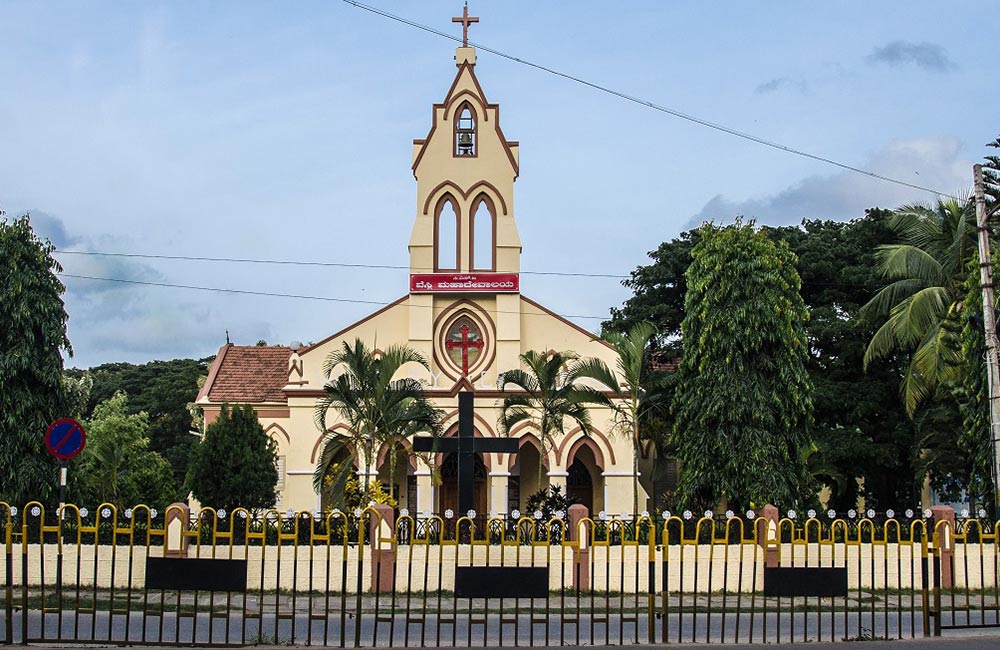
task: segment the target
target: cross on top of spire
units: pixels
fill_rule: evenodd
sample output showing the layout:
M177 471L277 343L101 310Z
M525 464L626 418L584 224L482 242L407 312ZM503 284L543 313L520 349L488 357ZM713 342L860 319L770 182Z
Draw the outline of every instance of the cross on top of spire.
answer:
M470 24L479 22L479 17L470 17L468 11L468 6L466 1L463 11L463 15L460 17L452 17L452 23L461 23L463 26L463 47L468 47L468 29Z

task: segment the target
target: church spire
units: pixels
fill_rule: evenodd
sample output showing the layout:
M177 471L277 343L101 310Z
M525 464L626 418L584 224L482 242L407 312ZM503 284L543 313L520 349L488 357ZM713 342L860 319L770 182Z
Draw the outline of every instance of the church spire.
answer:
M510 276L482 288L477 293L517 293L521 246L513 214L513 185L518 173L518 142L506 140L500 125L500 107L488 101L475 73L475 49L467 44L468 27L480 19L470 15L466 5L462 16L453 20L463 25L463 46L457 48L455 60L458 69L443 102L434 105L431 127L425 138L414 140L412 167L417 183L417 212L409 245L411 260L411 280L423 282L435 281L440 278L423 278L425 274L476 275L484 277L491 274Z
M465 3L462 17L452 17L452 23L461 23L463 26L463 47L468 47L468 29L471 24L480 22L478 17L470 17L468 11L468 4L466 1Z

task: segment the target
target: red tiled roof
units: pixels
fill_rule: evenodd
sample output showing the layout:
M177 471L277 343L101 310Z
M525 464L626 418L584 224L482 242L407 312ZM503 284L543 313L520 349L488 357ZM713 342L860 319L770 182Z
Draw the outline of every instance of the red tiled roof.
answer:
M282 389L287 384L288 374L288 361L292 350L284 346L237 346L230 344L222 347L209 373L208 399L213 402L248 403L287 401Z

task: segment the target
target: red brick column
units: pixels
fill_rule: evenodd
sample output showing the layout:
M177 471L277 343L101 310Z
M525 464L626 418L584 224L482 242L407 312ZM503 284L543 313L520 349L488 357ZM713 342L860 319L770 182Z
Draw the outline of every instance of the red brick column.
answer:
M941 564L940 587L950 589L953 585L953 540L956 522L954 509L949 506L938 505L930 508L931 514L933 535L932 539L935 547L939 549L939 555ZM939 526L940 521L945 523Z
M779 546L780 540L778 524L780 517L780 512L774 505L767 504L757 512L756 533L757 541L764 551L765 567L777 567L779 563ZM770 545L770 541L775 542Z
M590 569L589 555L590 531L589 527L584 527L581 534L580 522L589 516L588 508L581 504L573 504L568 509L567 516L568 520L567 535L568 540L575 540L579 543L573 548L574 557L573 562L573 588L581 591L590 590Z
M393 508L385 504L377 504L371 507L375 512L370 519L368 530L369 544L371 551L371 588L373 592L392 592L396 551L395 524L395 514Z
M176 502L169 505L166 509L164 523L164 528L166 532L164 544L164 557L171 557L178 558L187 556L190 540L186 534L190 520L190 508L186 503ZM176 537L175 528L180 530L179 538Z

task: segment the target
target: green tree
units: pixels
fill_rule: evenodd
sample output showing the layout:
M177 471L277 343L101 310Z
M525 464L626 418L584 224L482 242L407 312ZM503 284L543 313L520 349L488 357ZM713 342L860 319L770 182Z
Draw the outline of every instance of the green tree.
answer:
M674 508L676 504L674 493L677 467L673 433L673 418L671 412L671 406L678 383L678 373L672 370L659 369L650 372L645 379L646 391L644 395L645 406L640 410L640 422L639 429L640 439L650 441L655 451L650 476L652 506L650 510L658 513L664 508Z
M858 497L863 495L872 507L883 508L915 503L919 493L915 427L897 396L906 360L901 352L871 363L865 372L862 362L867 343L878 327L858 316L861 307L873 298L883 280L876 259L877 245L895 243L897 237L888 227L892 212L874 208L851 222L806 219L799 225L761 229L771 240L786 242L798 259L797 268L802 280L801 295L812 316L806 325L810 351L807 367L814 386L813 401L815 451L807 458L812 471L832 489L830 506L842 511L855 506ZM638 267L625 282L635 293L604 325L604 331L615 330L623 333L639 321L650 320L661 331L671 334L654 338L655 359L668 363L681 356L683 343L679 328L684 316L684 271L691 263L690 252L699 236L696 230L664 243L651 253L650 265ZM647 400L650 404L641 423L641 435L655 442L657 454L654 470L654 496L658 509L673 502L662 503L666 483L661 479L671 462L665 458L675 452L670 434L673 424L669 409L678 380L676 372L661 372L650 375Z
M708 223L701 228L701 241L692 252L693 261L686 274L688 288L682 329L685 345L679 371L682 377L674 398L675 436L683 472L678 489L683 504L709 505L723 498L741 507L771 502L788 508L810 498L813 488L803 460L809 440L812 385L806 369L808 350L805 326L809 314L799 294L800 283L795 256L784 243L775 244L753 227L739 223L723 228Z
M0 499L19 506L35 498L51 504L56 482L56 465L43 446L43 435L50 423L66 415L67 402L62 379L63 362L62 351L73 354L66 332L67 315L62 298L65 288L56 275L62 268L51 255L55 247L47 240L41 241L32 230L28 215L9 220L0 218Z
M765 230L774 241L786 241L799 260L797 265L802 281L801 295L811 314L807 327L810 353L807 366L814 387L812 432L816 450L808 458L809 471L831 489L829 506L843 512L855 506L860 495L875 509L900 508L902 504L915 504L919 497L919 471L915 464L916 430L897 395L907 360L900 352L863 367L864 351L877 326L859 315L862 306L876 294L882 281L876 257L878 245L893 243L896 236L887 225L893 214L888 210L869 209L864 217L847 222L808 220L799 225Z
M430 404L424 393L424 384L410 377L394 378L405 365L414 363L428 369L428 364L420 353L404 345L393 345L380 354L371 350L358 338L352 346L345 341L341 349L333 352L324 361L323 370L328 380L324 387L324 394L317 402L315 413L316 426L324 433L324 441L313 479L315 490L328 489L340 506L347 482L353 469L353 453L361 453L365 474L365 496L370 488L372 469L378 451L385 447L389 451L390 477L395 478L396 446L408 437L424 431L434 436L441 436L441 413ZM346 425L347 429L332 429L328 428L327 415L332 408ZM332 372L341 371L336 377L331 379Z
M913 352L900 389L908 413L912 416L922 401L932 396L938 384L960 381L961 352L957 320L959 304L965 292L966 269L977 248L974 202L966 200L939 199L933 207L918 204L902 206L895 211L888 225L897 235L898 243L881 246L878 253L879 265L885 279L891 281L862 310L862 315L877 319L886 319L870 340L864 359L865 365L900 351Z
M615 414L615 429L629 436L632 445L633 457L633 515L638 513L640 434L640 425L643 413L647 406L650 341L656 334L656 327L648 322L640 322L631 327L626 335L613 331L605 332L604 339L612 345L617 356L614 372L600 359L586 359L581 362L581 376L593 378L612 391L617 399L602 400Z
M681 324L685 315L684 301L687 289L687 283L684 275L691 262L691 251L700 239L699 231L681 232L677 238L660 244L657 249L648 253L652 263L638 267L621 283L634 293L620 308L611 308L612 318L603 324L603 332L614 331L624 334L639 323L650 322L656 327L658 334L653 341L655 349L676 353L680 350L678 344L681 334Z
M212 357L204 359L178 359L135 364L119 362L102 364L87 370L69 369L65 371L67 382L82 381L89 376L91 383L84 417L89 417L98 404L123 391L129 396L127 407L132 414L143 412L149 416L150 449L159 453L170 462L176 485L183 486L187 472L188 456L197 439L189 431L199 428L192 421L192 414L189 408L196 398L199 388L199 380L205 376ZM183 499L187 494L179 491L174 500Z
M552 436L563 436L566 432L565 425L567 420L577 425L585 435L589 435L593 428L587 406L601 404L605 401L599 392L584 385L577 385L577 380L584 378L589 369L577 354L569 351L546 353L530 350L519 356L521 367L500 373L497 383L499 390L505 393L498 422L498 430L504 435L509 436L514 427L523 422L535 422L541 447L539 456L538 477L542 476L544 458L550 449ZM518 392L507 392L510 387L516 388Z
M193 495L205 506L230 509L240 507L257 510L273 507L275 503L275 487L278 480L276 442L265 433L252 406L248 404L233 406L224 403L218 418L207 427L203 439L192 448L189 466L188 487Z
M985 157L986 162L983 166L984 183L988 210L991 216L997 210L997 206L1000 205L1000 156L991 154ZM985 145L995 149L1000 149L1000 136L993 141Z
M965 492L973 505L993 503L993 442L990 429L986 360L986 343L983 323L981 286L979 280L979 258L976 254L967 266L966 293L962 302L959 316L962 363L960 381L943 387L938 391L947 395L938 401L945 407L951 399L957 404L961 423L951 414L949 426L933 427L923 426L925 436L921 443L920 467L930 476L932 486L940 496L950 501L959 501ZM921 424L934 420L926 417L920 420ZM937 419L945 416L941 413L935 413Z
M86 423L87 445L75 473L79 478L74 482L80 487L73 499L80 503L112 503L120 509L140 503L163 507L174 501L177 489L169 463L159 454L149 449L148 418L145 413L130 414L127 403L128 398L122 391L95 407L93 417Z
M67 402L66 411L69 417L82 421L90 417L92 410L89 405L91 391L93 386L93 377L86 371L72 373L67 370L62 374L62 383Z
M847 222L804 220L801 225L762 229L769 238L787 243L798 259L797 265L802 281L801 296L812 314L806 328L811 352L807 367L815 388L813 396L815 453L809 456L809 463L820 479L831 487L831 506L843 511L853 506L861 495L874 507L898 507L902 503L914 503L919 496L916 430L897 395L906 360L901 352L870 364L865 372L862 361L866 345L878 327L859 316L860 308L874 297L883 279L876 259L876 246L896 242L896 234L888 227L891 211L870 208L864 217ZM691 262L690 252L698 238L696 230L664 243L651 253L651 264L637 268L625 282L635 293L603 328L623 332L639 321L651 319L660 331L677 333L654 342L658 359L670 361L681 355L680 323L684 316L682 272ZM656 443L658 467L662 458L672 453L670 405L677 380L676 373L653 374L647 399L658 406L647 411L640 431Z

